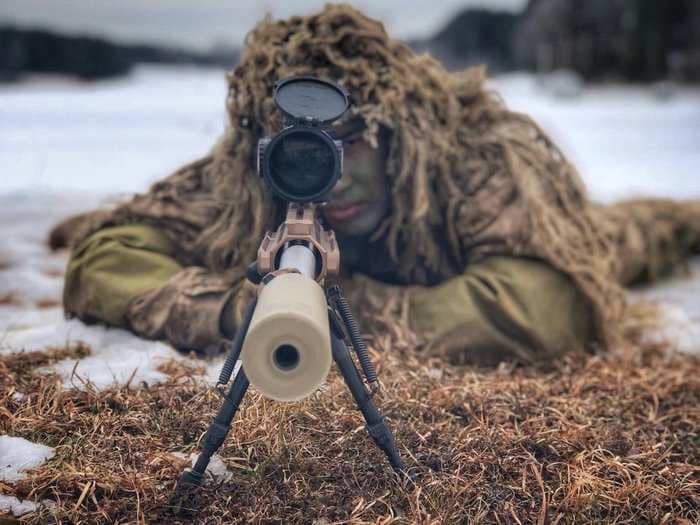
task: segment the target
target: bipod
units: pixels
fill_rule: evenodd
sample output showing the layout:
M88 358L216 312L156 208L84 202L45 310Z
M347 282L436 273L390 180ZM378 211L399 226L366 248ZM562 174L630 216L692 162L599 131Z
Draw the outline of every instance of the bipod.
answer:
M326 296L329 315L332 356L366 422L368 432L376 444L385 454L391 466L397 473L408 476L405 465L400 456L395 444L393 435L386 423L385 419L375 405L372 398L378 387L377 377L356 323L339 286L335 285L327 289ZM230 429L231 424L250 383L241 365L231 386L224 396L223 404L214 418L203 439L201 452L193 467L185 469L176 486L172 502L176 513L182 509L182 505L194 494L201 485L205 472L213 454L221 447ZM242 323L233 340L231 349L220 375L218 385L227 385L240 355L247 332L256 307L256 297L247 306ZM366 379L372 390L368 391L348 348L348 338L359 359Z

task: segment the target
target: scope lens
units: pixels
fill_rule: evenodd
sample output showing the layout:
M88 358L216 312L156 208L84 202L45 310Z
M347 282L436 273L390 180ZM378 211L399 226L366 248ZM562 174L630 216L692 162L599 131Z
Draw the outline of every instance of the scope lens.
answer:
M269 175L280 190L289 195L302 200L316 195L324 191L334 178L335 160L333 147L316 134L305 130L299 130L281 137L274 145L269 157Z

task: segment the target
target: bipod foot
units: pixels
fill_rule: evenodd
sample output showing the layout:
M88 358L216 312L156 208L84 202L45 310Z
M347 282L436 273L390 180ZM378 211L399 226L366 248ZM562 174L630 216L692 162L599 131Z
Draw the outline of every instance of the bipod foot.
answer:
M352 394L359 409L363 415L366 423L368 432L377 446L386 456L391 466L397 473L406 472L406 467L399 454L394 441L393 435L388 427L384 418L374 404L371 396L363 384L358 371L350 356L347 346L338 333L331 333L331 345L333 357L343 376L348 387Z
M183 473L178 481L173 494L170 499L170 505L174 514L180 514L184 508L188 508L196 501L196 496L201 489L202 479L202 475L188 468Z
M212 456L222 445L230 428L231 423L248 388L249 381L242 367L238 372L231 387L225 397L222 405L204 437L202 449L193 467L184 470L176 486L171 502L175 513L179 513L183 508L183 504L193 500L200 488L208 465Z
M379 419L373 424L367 424L368 432L374 441L378 448L384 452L388 460L394 471L400 474L406 473L406 467L403 461L399 455L394 442L393 435L386 424L385 420L383 416L379 416Z

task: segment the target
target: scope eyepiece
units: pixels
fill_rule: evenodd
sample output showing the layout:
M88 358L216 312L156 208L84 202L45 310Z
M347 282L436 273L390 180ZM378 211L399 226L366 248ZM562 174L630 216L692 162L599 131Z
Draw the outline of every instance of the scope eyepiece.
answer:
M278 196L288 201L301 203L323 201L342 174L342 143L333 139L327 132L319 128L302 126L290 126L271 138L262 139L259 143L258 160L258 172L265 180L272 191Z
M274 136L261 139L258 144L257 171L274 194L287 201L301 203L326 201L328 195L341 176L343 157L342 142L334 139L323 127L343 115L349 106L348 94L339 86L329 81L306 76L283 79L275 85L274 101L286 117L286 126Z

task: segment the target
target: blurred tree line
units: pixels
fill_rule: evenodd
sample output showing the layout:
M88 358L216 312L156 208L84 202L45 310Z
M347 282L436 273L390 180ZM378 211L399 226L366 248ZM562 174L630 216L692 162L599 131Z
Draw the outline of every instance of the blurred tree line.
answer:
M586 80L618 76L631 81L651 81L668 78L680 81L700 82L700 0L588 0L584 2L565 0L530 0L512 40L515 62L528 70L549 71L556 69L568 69L578 71Z
M480 9L468 9L461 12L431 38L409 42L417 51L427 50L445 63L448 68L454 69L485 62L493 72L527 70L545 73L558 70L575 71L587 80L616 80L647 82L669 79L680 82L700 82L700 0L530 0L523 12L517 14ZM229 68L238 61L237 50L220 46L207 53L196 53L180 49L148 45L121 45L96 37L60 35L49 31L0 27L0 79L13 80L26 72L69 73L88 80L127 73L136 62L220 65Z
M32 29L22 29L8 26L0 27L0 81L10 81L18 79L23 73L56 73L73 75L86 80L92 80L126 74L136 63L156 63L234 66L238 59L237 51L231 49L213 48L209 53L198 53L185 50L153 45L132 45L115 43L99 37L65 35L46 30Z
M416 50L427 50L439 58L451 69L484 62L494 71L527 70L545 73L561 69L576 71L586 80L603 80L610 79L647 82L668 79L684 82L700 82L700 0L529 0L525 10L518 14L480 9L468 9L459 14L431 39L409 42Z

